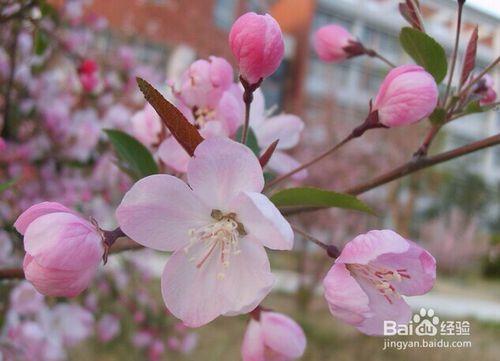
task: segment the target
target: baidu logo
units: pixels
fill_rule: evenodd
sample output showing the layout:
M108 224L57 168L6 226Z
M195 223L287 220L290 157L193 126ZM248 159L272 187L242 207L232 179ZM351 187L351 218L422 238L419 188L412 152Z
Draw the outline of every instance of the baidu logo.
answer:
M384 336L405 335L430 336L435 336L438 334L440 327L440 320L438 316L436 316L433 309L429 309L421 308L419 313L414 314L408 324L399 324L395 321L389 320L384 321Z

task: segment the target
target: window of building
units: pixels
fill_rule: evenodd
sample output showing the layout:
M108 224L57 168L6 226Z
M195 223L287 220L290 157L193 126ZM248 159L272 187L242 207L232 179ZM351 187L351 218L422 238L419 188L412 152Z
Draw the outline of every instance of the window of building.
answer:
M238 1L232 0L216 0L213 11L214 23L219 27L227 30L230 29L235 19L236 9L237 4L238 6Z

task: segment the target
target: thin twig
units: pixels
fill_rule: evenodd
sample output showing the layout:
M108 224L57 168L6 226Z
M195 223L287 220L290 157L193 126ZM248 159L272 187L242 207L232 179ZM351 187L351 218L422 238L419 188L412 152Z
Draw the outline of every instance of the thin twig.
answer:
M448 98L455 69L458 52L460 34L461 30L461 25L462 15L464 3L460 1L458 3L458 15L455 40L454 48L452 56L450 73L445 93L443 100L443 106L445 106Z
M328 247L329 246L319 240L313 236L302 230L293 225L291 225L292 229L297 233L299 234L305 239L312 242L327 251Z

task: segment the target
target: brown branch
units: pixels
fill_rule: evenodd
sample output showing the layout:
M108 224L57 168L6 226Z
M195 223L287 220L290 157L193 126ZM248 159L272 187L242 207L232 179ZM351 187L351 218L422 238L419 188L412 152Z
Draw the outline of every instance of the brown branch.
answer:
M500 133L479 141L445 152L436 155L431 157L425 157L410 161L368 182L349 188L344 192L355 195L358 195L372 189L408 175L425 168L457 158L467 154L469 154L482 149L500 144Z
M354 186L342 192L354 195L358 195L413 173L418 171L477 151L500 144L500 134L495 135L487 138L458 148L429 157L423 157L412 160L379 176L372 180L365 183ZM292 210L282 210L283 214L288 216L301 213L325 209L325 207L303 207Z

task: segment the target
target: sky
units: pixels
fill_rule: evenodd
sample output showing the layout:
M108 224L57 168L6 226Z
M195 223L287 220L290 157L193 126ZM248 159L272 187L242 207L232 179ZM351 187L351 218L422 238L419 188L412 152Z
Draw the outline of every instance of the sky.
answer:
M467 0L466 4L469 4L470 6L479 8L499 17L500 17L500 0Z

